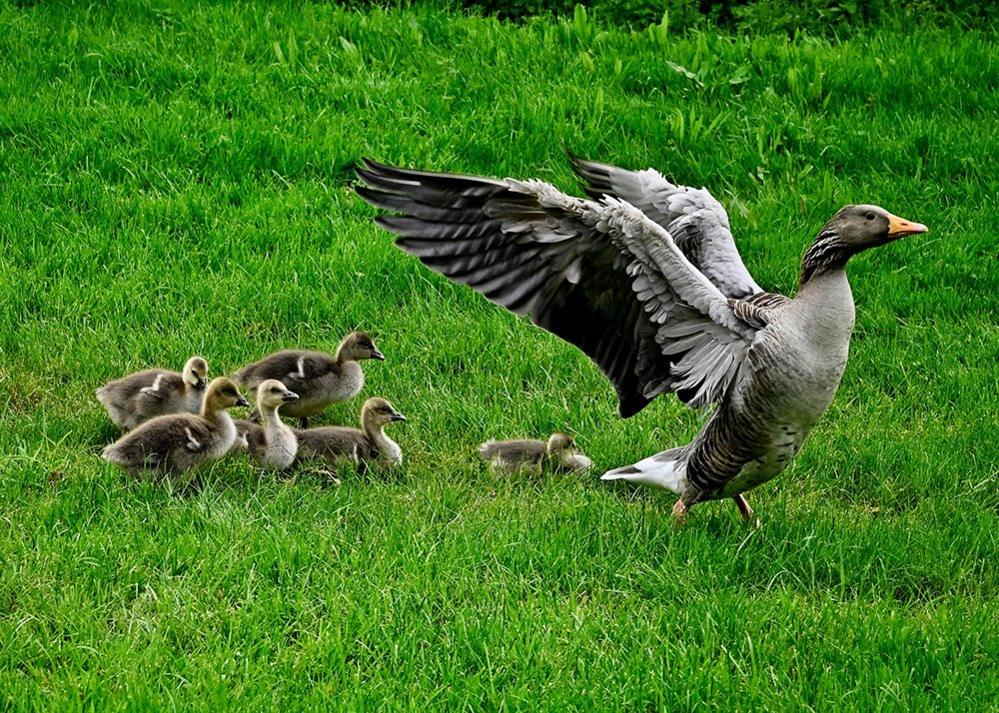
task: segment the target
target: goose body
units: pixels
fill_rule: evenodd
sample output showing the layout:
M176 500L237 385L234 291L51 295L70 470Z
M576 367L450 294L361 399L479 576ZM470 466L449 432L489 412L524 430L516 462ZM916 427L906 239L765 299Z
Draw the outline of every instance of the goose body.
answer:
M133 474L146 470L174 475L193 469L227 454L235 444L237 436L235 424L226 411L230 407L248 404L231 380L221 377L208 384L200 415L183 413L158 416L144 423L104 449L102 458Z
M261 417L260 425L246 420L236 422L237 435L241 440L238 445L249 453L260 465L277 470L282 470L291 466L295 459L298 448L297 438L294 431L282 422L278 412L282 405L294 402L299 396L286 388L283 383L277 380L266 380L257 387L256 405Z
M547 463L557 469L573 471L584 470L590 467L591 461L576 448L573 439L566 434L554 433L545 441L534 439L520 439L500 441L490 440L480 445L478 452L481 458L489 463L492 469L503 472L513 472L522 468L539 474Z
M357 191L366 201L401 215L379 217L379 224L400 236L396 244L432 269L463 283L579 347L598 364L617 390L621 416L632 416L661 394L672 393L691 407L715 405L713 413L691 442L606 473L604 480L624 480L669 490L680 496L673 513L681 519L693 503L732 496L745 518L754 516L742 494L779 474L787 467L835 395L846 365L855 315L845 265L854 254L927 229L869 205L846 205L825 224L803 257L799 292L793 299L763 291L746 269L736 247L725 210L707 191L673 185L655 170L633 171L573 158L575 170L585 182L589 200L568 196L545 182L494 179L404 170L369 161L357 173L366 185Z
M361 429L346 427L323 427L294 430L298 443L298 460L351 461L364 467L369 461L380 459L396 465L402 463L402 452L400 446L384 433L384 427L389 423L407 420L386 399L374 397L367 400L361 410Z
M335 355L319 351L291 350L279 351L241 368L233 377L241 386L255 393L260 384L267 379L278 379L299 396L298 400L284 406L282 414L303 419L303 427L307 426L307 419L323 410L333 403L347 400L359 394L364 384L364 373L360 361L368 359L384 360L384 355L379 351L370 337L362 332L353 332L343 339Z
M202 399L205 390L208 365L202 357L194 356L187 361L182 372L154 369L140 371L110 382L95 391L97 398L105 408L114 423L125 432L156 416L177 413L199 414Z

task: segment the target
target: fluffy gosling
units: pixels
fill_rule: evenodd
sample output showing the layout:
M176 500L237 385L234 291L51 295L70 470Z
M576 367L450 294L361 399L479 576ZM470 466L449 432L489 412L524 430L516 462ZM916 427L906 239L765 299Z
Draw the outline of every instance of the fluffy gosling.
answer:
M578 450L572 438L566 434L557 432L552 434L547 441L530 439L499 441L491 440L481 444L478 451L483 460L487 461L493 470L509 473L522 469L539 474L547 464L558 470L581 471L591 467L592 461Z
M129 431L146 421L160 415L176 413L199 413L206 385L208 370L207 360L199 356L192 356L185 364L181 373L159 369L143 370L110 382L95 391L96 397L105 408L113 422L124 431Z
M219 458L229 452L236 440L236 427L226 410L232 407L249 405L232 380L219 376L207 386L199 415L183 413L158 416L144 423L104 449L101 457L134 475L144 470L177 475Z
M280 351L245 366L236 372L233 377L242 387L254 392L265 379L278 379L299 395L299 399L283 408L284 416L300 418L302 428L308 428L308 418L320 412L333 403L347 400L357 395L364 385L364 372L359 362L366 359L385 360L384 356L378 349L370 336L362 332L353 332L343 339L335 355L317 351L291 350Z
M267 379L258 386L255 400L261 419L260 425L247 420L236 421L239 442L237 446L247 451L260 465L277 470L282 470L291 466L295 459L298 448L297 438L293 430L281 421L278 411L282 406L293 402L299 398L297 394L287 389L282 382L272 379Z
M361 411L361 429L345 427L322 427L295 431L298 441L298 459L334 461L344 459L357 463L361 472L366 471L368 462L379 458L395 465L403 463L401 447L384 433L384 428L387 424L406 420L405 416L396 410L390 402L384 398L372 397L365 402Z

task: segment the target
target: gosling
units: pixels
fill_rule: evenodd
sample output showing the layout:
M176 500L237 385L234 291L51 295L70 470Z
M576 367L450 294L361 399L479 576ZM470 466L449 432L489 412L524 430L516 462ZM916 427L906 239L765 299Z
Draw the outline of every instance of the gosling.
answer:
M407 421L406 417L394 408L388 400L374 396L365 402L361 411L361 429L345 427L323 427L295 431L298 441L298 460L323 460L327 461L346 460L356 463L360 472L366 472L369 461L381 459L395 465L403 463L401 447L384 433L384 428L388 423Z
M207 381L208 367L207 361L199 356L192 356L185 364L181 373L159 369L144 370L110 382L95 391L96 397L105 408L113 422L123 431L127 432L144 422L159 415L178 413L199 413Z
M287 389L282 382L272 379L267 379L258 386L255 401L261 417L261 426L245 419L237 422L237 447L247 451L260 465L276 470L284 470L294 463L298 447L297 438L293 430L281 421L278 411L283 405L293 402L299 398L297 394Z
M107 446L101 454L103 459L119 466L128 473L137 474L144 470L175 475L197 468L228 453L236 441L236 427L226 410L232 407L249 405L232 380L219 376L207 386L199 415L183 413L158 416L144 423L114 443Z
M348 400L359 394L364 384L364 372L359 362L368 359L383 361L385 357L378 349L370 336L363 332L352 332L341 342L335 355L317 351L287 350L276 352L256 362L246 365L234 374L233 378L244 388L254 392L265 379L278 379L299 395L299 399L284 408L283 415L300 419L302 428L308 428L308 419L333 403Z
M487 461L493 470L508 473L522 469L539 474L547 464L558 470L573 471L584 471L591 467L592 461L578 450L573 439L565 433L553 433L546 441L530 439L499 441L491 440L481 444L478 451L483 460Z

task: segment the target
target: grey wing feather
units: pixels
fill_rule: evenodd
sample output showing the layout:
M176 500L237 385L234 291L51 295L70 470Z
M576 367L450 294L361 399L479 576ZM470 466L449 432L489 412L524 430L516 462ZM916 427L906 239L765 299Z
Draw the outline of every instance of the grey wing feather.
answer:
M570 156L574 169L586 182L587 194L597 198L608 195L620 198L635 206L668 231L690 262L712 282L727 297L742 298L762 291L745 266L736 246L725 208L705 189L697 189L672 184L657 170L632 171Z
M432 269L475 289L491 300L517 313L529 315L535 323L579 347L598 364L618 390L621 414L626 417L640 410L658 394L670 390L695 407L721 397L743 358L756 331L734 316L724 294L687 259L668 231L629 203L609 197L597 202L570 197L541 181L496 180L404 170L366 160L358 175L367 184L357 192L373 205L404 213L400 216L380 216L379 224L400 236L396 244ZM678 349L673 343L679 336L688 337ZM688 330L675 336L670 330Z

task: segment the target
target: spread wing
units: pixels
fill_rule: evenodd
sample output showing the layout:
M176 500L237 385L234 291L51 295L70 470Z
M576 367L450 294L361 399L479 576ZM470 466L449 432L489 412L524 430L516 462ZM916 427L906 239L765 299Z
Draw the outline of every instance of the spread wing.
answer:
M579 347L600 367L617 389L621 414L626 417L636 413L660 393L674 392L686 403L697 407L720 399L739 368L756 330L735 316L724 294L690 263L665 229L629 203L610 197L598 202L571 197L540 181L501 180L405 170L367 161L358 174L366 185L357 191L369 203L402 214L377 218L380 225L400 236L396 244L432 269L471 287L499 305L530 318L538 325Z
M632 171L570 156L574 170L586 182L585 191L596 200L605 195L617 197L635 206L668 231L687 259L727 297L741 299L762 291L744 265L733 238L727 213L724 208L707 190L674 185L655 170Z

